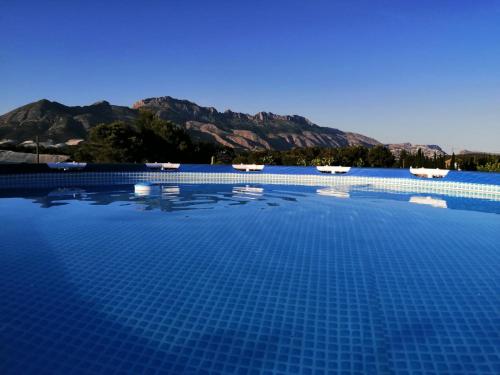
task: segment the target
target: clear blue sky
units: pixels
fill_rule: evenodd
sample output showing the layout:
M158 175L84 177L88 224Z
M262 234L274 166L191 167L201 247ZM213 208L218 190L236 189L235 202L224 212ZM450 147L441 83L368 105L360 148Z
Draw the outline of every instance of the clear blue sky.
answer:
M115 104L130 105L140 98L167 95L191 100L200 104L250 113L264 110L282 114L301 114L321 125L359 132L385 142L436 143L450 151L464 148L500 152L500 1L445 0L287 1L94 1L90 0L32 1L1 0L0 5L0 113L43 97L70 105L82 105L105 99Z

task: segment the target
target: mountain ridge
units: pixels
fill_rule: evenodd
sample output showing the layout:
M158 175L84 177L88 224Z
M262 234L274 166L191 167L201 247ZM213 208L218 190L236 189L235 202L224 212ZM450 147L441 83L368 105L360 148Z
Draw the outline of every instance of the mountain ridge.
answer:
M413 154L417 153L420 148L424 156L431 159L434 155L439 156L446 155L446 153L440 146L432 144L425 145L421 144L414 144L406 142L407 143L402 143L388 144L384 145L398 158L402 151Z
M115 106L106 101L102 101L86 106L69 106L53 101L44 99L30 103L8 112L0 117L0 138L13 139L20 142L32 139L37 135L43 140L51 140L57 142L63 142L72 138L84 138L90 128L100 123L106 123L116 121L133 121L137 116L129 107Z
M338 147L352 145L371 146L381 144L377 140L360 134L342 131L334 128L322 127L299 115L278 115L271 112L259 112L253 115L227 110L221 113L213 107L203 107L191 101L165 97L141 99L131 107L113 105L106 101L101 101L87 106L67 106L58 102L44 99L20 107L0 116L0 139L11 139L17 142L32 140L38 135L41 140L55 143L77 138L85 138L89 129L97 124L118 121L131 123L137 118L140 109L147 109L153 112L160 118L174 122L184 127L195 140L219 143L228 147L247 150L268 149L284 150L296 147Z
M213 107L204 107L190 101L176 99L168 96L153 98L145 98L133 104L134 109L147 109L153 112L160 118L184 125L196 140L215 141L232 148L255 149L269 149L283 150L298 147L310 147L314 146L335 147L354 145L372 146L381 144L377 140L357 133L345 132L335 128L323 127L315 124L307 118L297 115L281 115L262 111L253 115L227 110L221 113Z
M204 107L185 99L178 99L168 96L141 99L134 103L132 107L113 105L104 100L89 105L79 106L68 106L58 102L44 99L19 107L0 116L0 141L10 140L14 143L21 143L32 140L37 136L47 144L65 143L69 140L84 139L90 128L99 124L120 121L132 124L137 118L141 109L146 109L155 113L158 117L178 124L186 129L194 140L217 143L232 148L246 150L283 150L299 147L340 147L358 145L370 147L382 144L378 141L365 135L317 125L305 117L298 115L283 115L262 111L253 115L234 111L228 109L222 112L213 107ZM396 154L403 149L412 150L416 147L408 143L386 145ZM438 145L417 145L423 148L424 154L445 153Z

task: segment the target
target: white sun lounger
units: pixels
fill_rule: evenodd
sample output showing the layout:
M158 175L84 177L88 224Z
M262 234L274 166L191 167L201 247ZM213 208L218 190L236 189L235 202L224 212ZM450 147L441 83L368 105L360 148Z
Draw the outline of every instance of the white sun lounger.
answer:
M76 170L86 168L84 167L88 164L87 163L69 162L58 162L54 163L47 163L48 167L52 169L67 170Z
M237 170L242 171L248 172L253 171L261 171L264 169L264 165L250 164L233 164L232 167Z
M350 171L351 167L337 166L317 166L317 170L320 172L325 173L338 174L342 174L346 173Z
M172 163L169 162L165 163L146 163L146 167L153 169L170 170L175 170L179 169L180 165L180 163Z
M411 167L409 172L418 177L431 178L442 178L446 176L448 174L449 170L444 170L436 168L437 169L421 168L413 168Z

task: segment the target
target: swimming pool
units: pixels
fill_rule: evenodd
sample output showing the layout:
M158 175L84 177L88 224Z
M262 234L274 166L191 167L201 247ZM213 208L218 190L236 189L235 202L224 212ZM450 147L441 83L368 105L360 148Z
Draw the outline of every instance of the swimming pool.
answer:
M500 202L491 200L424 193L378 191L367 186L306 186L243 184L176 184L157 185L150 195L135 195L132 185L119 186L0 191L0 211L2 215L0 262L0 372L8 374L127 373L208 374L500 374L500 320L499 316L500 264Z

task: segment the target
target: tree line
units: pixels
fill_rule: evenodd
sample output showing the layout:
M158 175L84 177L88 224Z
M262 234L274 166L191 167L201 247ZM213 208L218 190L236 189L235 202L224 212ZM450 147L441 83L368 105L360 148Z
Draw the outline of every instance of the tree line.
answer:
M389 149L383 146L377 146L370 148L359 146L348 146L350 147L334 148L311 147L305 148L299 148L283 151L245 151L238 154L233 161L236 163L252 163L274 165L316 166L319 165L339 165L361 167L393 167L396 161L394 156Z
M476 171L493 172L500 172L500 154L473 153L456 155L453 154L451 158L454 159L458 167L462 170Z
M457 170L500 172L500 155L484 154L448 155L435 153L431 156L426 156L420 148L414 153L403 150L396 156L385 146L380 145L369 148L361 146L353 146L337 148L322 148L318 147L300 148L284 151L250 151L242 152L235 157L234 162L239 163L250 163L280 165L314 166L321 165L338 165L360 167L406 168L414 167L435 168Z
M228 158L223 158L228 152L225 147L206 142L194 142L190 137L185 129L171 122L160 119L149 111L141 111L137 120L132 124L121 122L115 122L108 124L101 124L89 130L88 139L71 150L71 158L77 161L99 163L128 163L161 162L208 163L212 157L216 157L227 162L231 162L232 155Z

